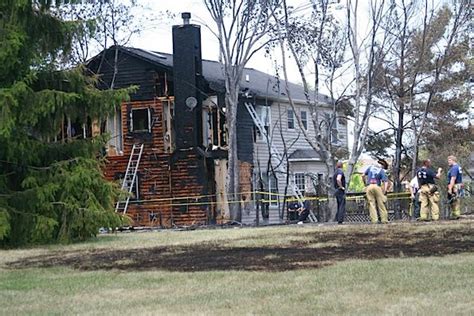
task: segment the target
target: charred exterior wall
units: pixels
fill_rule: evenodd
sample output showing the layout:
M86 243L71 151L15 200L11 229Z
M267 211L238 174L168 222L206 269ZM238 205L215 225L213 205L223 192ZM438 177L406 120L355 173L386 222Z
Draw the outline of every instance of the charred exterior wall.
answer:
M114 89L131 87L131 84L140 88L129 96L135 101L142 101L151 100L155 97L164 97L168 95L174 95L173 88L173 78L172 71L164 66L153 65L143 60L130 55L119 47L117 47L117 62L115 62L115 48L114 46L104 51L90 62L87 66L89 72L93 75L98 75L98 87L105 90L109 89L113 86ZM168 92L164 93L161 91L164 84L168 87ZM166 82L162 84L159 79L166 78ZM114 77L114 67L117 72Z
M140 88L131 95L131 102L124 102L121 106L121 121L123 141L123 155L110 157L105 167L105 177L110 180L119 180L125 173L133 144L144 143L144 149L138 170L138 198L131 201L127 212L134 221L133 226L157 226L168 227L176 225L206 224L228 220L228 208L225 192L226 161L227 156L225 147L210 151L202 146L202 105L203 93L211 93L203 80L200 48L198 44L200 39L199 29L189 25L176 26L176 30L185 32L174 36L174 41L186 44L175 52L173 68L147 61L124 50L119 50L117 68L118 72L114 78L114 68L115 48L111 48L90 63L89 67L92 72L99 75L99 86L104 89L109 89L113 80L115 89L136 85ZM240 181L242 192L249 192L242 196L241 206L244 211L252 207L251 200L253 164L253 121L241 102L238 109L238 122L237 131L238 156L241 172ZM174 100L175 105L172 122L174 147L170 149L165 140L167 130L164 115L164 100ZM147 108L150 119L149 130L137 132L132 129L133 121L131 111ZM190 97L196 98L197 104L193 109L185 101ZM223 106L223 95L217 93L219 106ZM168 92L163 96L163 90Z
M138 171L138 200L131 200L127 213L134 221L133 226L156 226L169 227L176 225L206 224L212 219L213 211L210 207L212 200L208 195L212 193L206 178L207 171L206 160L197 153L193 149L171 153L166 153L164 149L164 132L162 119L163 115L163 103L158 99L151 101L143 101L122 103L122 125L124 129L124 156L109 157L104 171L106 178L112 181L120 179L124 175L133 144L138 143L144 143L144 148ZM130 110L148 108L152 114L151 120L153 124L149 133L134 133L130 131Z

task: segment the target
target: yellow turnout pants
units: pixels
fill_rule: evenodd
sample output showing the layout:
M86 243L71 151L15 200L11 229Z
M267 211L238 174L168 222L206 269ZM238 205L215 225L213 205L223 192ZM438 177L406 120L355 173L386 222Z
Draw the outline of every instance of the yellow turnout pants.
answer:
M420 220L428 220L428 216L431 210L431 219L437 221L435 220L439 220L439 206L438 204L440 199L440 195L438 191L432 194L431 195L430 191L434 184L423 184L420 189L420 194L419 198L421 206L420 213Z
M368 202L369 211L370 217L372 223L378 223L377 208L378 208L380 212L381 223L388 223L388 213L385 204L386 198L380 186L376 184L371 184L367 186L366 195Z
M457 198L453 200L450 204L451 208L451 217L454 218L459 218L461 214L461 203L459 195ZM459 185L455 185L452 190L453 190L453 194L458 194L459 189L458 186Z

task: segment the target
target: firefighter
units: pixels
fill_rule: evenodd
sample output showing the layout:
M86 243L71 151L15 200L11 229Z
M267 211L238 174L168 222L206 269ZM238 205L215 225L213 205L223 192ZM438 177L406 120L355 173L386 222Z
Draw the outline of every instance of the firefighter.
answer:
M420 187L419 192L419 198L421 206L420 213L420 221L429 221L428 216L431 212L431 219L435 221L439 220L439 203L440 195L437 187L435 184L435 179L439 179L443 168L439 168L436 175L431 167L431 161L428 159L423 161L423 165L417 172L418 183Z
M448 164L450 168L447 174L448 186L448 201L450 205L451 211L450 219L459 219L461 212L460 197L462 196L463 190L462 175L462 171L461 167L457 164L457 160L455 156L448 156Z
M379 160L379 164L369 166L365 172L363 177L366 184L366 196L368 201L370 218L372 223L378 223L377 207L380 212L380 219L382 224L388 223L388 213L384 203L388 200L385 195L387 193L388 185L388 179L380 161ZM383 167L386 168L388 166L384 160L384 164ZM383 188L380 186L383 181Z

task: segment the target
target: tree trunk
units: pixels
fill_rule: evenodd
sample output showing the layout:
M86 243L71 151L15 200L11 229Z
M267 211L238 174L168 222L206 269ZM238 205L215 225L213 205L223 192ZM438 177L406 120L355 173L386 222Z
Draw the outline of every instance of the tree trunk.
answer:
M240 197L239 191L240 187L239 177L240 173L238 160L237 145L237 119L238 97L238 90L234 89L234 85L229 85L226 95L226 117L228 132L228 170L226 182L228 203L229 201L230 220L233 221L241 222L242 217L240 205L239 201Z
M401 169L402 149L403 143L402 145L404 126L404 104L401 102L399 102L398 117L398 121L396 133L395 150L395 154L393 166L393 170L394 192L401 192L402 188L401 187L401 178L400 180Z

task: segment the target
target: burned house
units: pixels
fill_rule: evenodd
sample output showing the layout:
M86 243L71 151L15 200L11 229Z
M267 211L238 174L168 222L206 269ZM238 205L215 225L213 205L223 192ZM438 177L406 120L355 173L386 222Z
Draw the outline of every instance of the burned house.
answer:
M99 77L101 88L138 86L137 91L131 94L131 100L122 104L115 114L107 119L105 130L111 135L107 148L106 178L112 181L121 179L132 192L127 203L117 205L117 210L129 214L135 225L168 227L176 225L209 224L225 221L230 217L225 192L225 185L227 162L227 135L225 119L225 87L222 67L218 62L201 59L200 27L186 21L183 25L173 26L173 55L135 48L114 46L104 51L89 61L88 68ZM275 151L288 149L292 181L304 191L309 184L308 170L316 174L324 172L324 166L314 151L310 149L299 132L290 107L275 77L253 69L245 69L241 84L242 91L238 109L238 155L242 196L243 221L252 222L255 213L253 192L260 186L263 191L282 192L286 181L283 173L267 177L269 166L275 158ZM299 111L310 133L309 111L305 105L303 90L299 85L290 84ZM341 124L334 133L343 146L347 146L346 126ZM279 205L272 202L270 206L270 220L278 221L276 209Z

